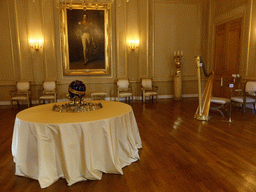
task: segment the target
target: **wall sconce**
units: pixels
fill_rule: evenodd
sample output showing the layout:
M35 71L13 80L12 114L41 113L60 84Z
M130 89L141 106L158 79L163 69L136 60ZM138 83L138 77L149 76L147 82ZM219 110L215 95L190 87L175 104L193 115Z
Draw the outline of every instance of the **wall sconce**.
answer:
M139 40L129 40L128 43L130 49L135 50L133 49L138 48L139 42Z
M31 39L29 40L30 46L30 47L35 49L37 51L41 48L43 47L43 40L41 39Z

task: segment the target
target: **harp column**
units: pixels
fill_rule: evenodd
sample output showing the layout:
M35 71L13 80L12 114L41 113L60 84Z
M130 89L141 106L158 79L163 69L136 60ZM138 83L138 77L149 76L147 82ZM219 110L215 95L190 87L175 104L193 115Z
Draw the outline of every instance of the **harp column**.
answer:
M176 52L175 50L174 55L174 59L175 63L176 71L174 79L174 100L181 100L182 98L182 78L180 69L181 63L181 59L183 55L183 51L178 51Z

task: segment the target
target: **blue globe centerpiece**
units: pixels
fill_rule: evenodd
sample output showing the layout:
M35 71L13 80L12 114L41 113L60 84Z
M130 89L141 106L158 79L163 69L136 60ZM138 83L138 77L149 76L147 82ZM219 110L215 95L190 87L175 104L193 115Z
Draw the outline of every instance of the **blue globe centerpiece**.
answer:
M97 110L103 108L103 105L100 103L93 103L82 101L82 100L85 95L86 88L85 84L82 81L76 80L72 82L71 82L68 88L68 96L70 100L74 100L71 102L59 105L55 104L54 104L52 109L53 111L62 112L73 112L73 113L77 112L81 112Z
M71 82L68 88L69 96L70 99L74 99L74 101L77 97L78 99L79 97L80 103L82 99L85 95L86 88L85 84L82 81L78 80L74 80L76 81Z

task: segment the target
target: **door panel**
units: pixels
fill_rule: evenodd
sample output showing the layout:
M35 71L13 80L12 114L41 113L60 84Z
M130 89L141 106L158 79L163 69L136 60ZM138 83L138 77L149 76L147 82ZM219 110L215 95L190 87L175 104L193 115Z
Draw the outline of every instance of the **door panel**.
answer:
M239 72L240 51L240 42L241 24L241 19L233 21L232 21L228 23L227 28L228 26L227 35L227 73L232 75L233 74L238 74Z
M228 98L230 94L230 89L229 91L228 84L231 79L232 74L239 74L240 52L241 32L241 28L242 18L240 18L217 26L216 25L215 42L215 47L214 64L215 78L213 86L213 96L222 97Z
M219 74L221 74L226 70L225 67L224 60L225 62L225 50L226 32L226 24L223 24L216 27L215 44L215 74L221 73Z

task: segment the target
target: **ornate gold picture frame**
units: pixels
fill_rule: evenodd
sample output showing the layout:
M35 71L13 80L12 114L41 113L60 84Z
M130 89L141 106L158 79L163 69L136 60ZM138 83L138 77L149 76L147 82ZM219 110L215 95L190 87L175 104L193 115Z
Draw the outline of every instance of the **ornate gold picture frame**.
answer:
M61 11L61 33L62 51L63 71L64 75L106 75L110 74L111 54L111 44L110 21L110 12L108 4L103 4L100 6L95 7L95 5L86 6L86 11L81 4L73 4L71 10L68 4L62 6Z

